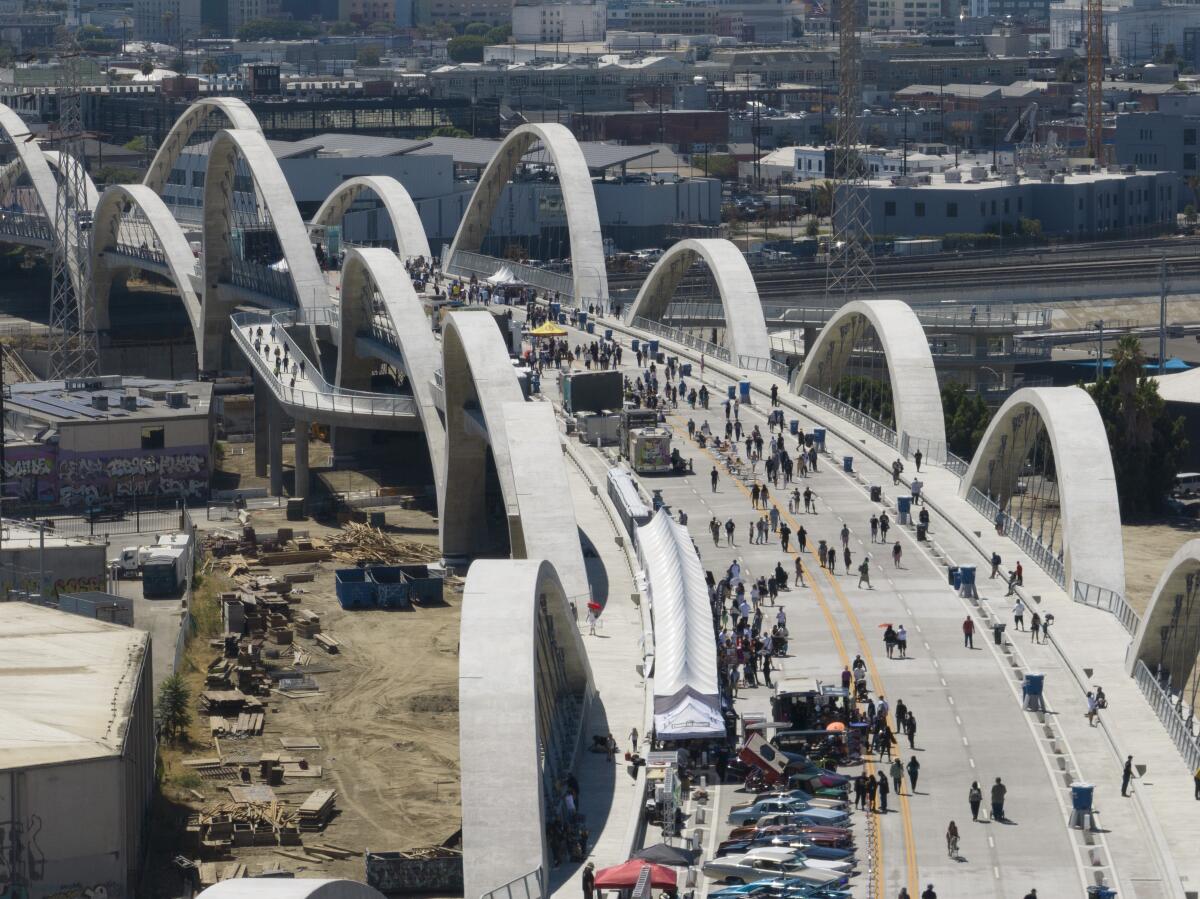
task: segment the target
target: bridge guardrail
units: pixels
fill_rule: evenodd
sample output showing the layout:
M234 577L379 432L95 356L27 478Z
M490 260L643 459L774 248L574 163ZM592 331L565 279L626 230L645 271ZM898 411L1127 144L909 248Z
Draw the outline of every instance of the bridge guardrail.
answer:
M723 362L732 362L731 353L727 348L695 336L683 330L638 316L629 323L634 327L661 336L712 357Z
M852 406L810 385L805 385L800 393L803 398L839 416L879 440L892 447L897 447L898 439L896 431Z
M445 267L446 274L467 277L474 275L481 280L490 277L503 267L507 267L526 284L530 286L559 293L564 298L574 298L574 281L572 276L546 270L516 262L482 254L458 250L448 262Z
M54 240L53 232L50 222L44 216L27 213L13 212L0 212L0 234L10 235L22 238L53 244Z
M1028 529L1022 525L1006 512L1002 511L998 504L974 487L970 487L967 497L968 503L982 513L996 526L998 533L1008 537L1040 567L1054 578L1059 585L1065 587L1065 566L1061 553L1056 553Z
M1144 663L1140 659L1136 662L1134 675L1136 682L1182 756L1190 772L1200 769L1200 740L1194 731L1194 709L1184 718L1183 712L1182 695L1178 700L1170 695L1157 681Z
M232 283L237 287L277 299L292 305L298 304L292 280L288 272L275 270L270 267L235 257L232 263Z
M1140 617L1127 602L1122 595L1113 590L1077 580L1073 581L1072 599L1076 602L1095 607L1112 613L1131 636L1136 633L1140 624Z

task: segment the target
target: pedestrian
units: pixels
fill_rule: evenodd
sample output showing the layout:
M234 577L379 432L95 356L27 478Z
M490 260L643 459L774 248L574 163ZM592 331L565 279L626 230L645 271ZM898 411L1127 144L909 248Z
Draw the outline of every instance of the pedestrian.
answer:
M917 791L917 785L920 768L920 764L916 756L912 755L906 767L914 796Z
M1030 624L1031 642L1038 644L1041 627L1041 615L1035 610L1031 617Z
M760 489L757 483L752 486L751 491L752 508L756 509L759 507Z
M914 453L913 460L914 458L916 472L919 473L921 469L921 465L923 456L920 450L918 450Z
M727 539L727 544L731 546L734 545L734 536L735 526L732 517L725 522L725 528Z
M719 477L717 468L713 466L710 473L711 487L712 492L717 492L717 486Z
M900 542L896 541L893 546L892 553L894 567L899 568L901 567L902 548Z
M900 654L901 659L907 658L907 632L903 625L899 625L896 630L896 647Z
M1095 726L1095 719L1098 714L1099 706L1098 702L1094 693L1089 691L1086 698L1087 710L1085 714L1090 726Z
M964 618L962 629L964 637L964 647L973 649L973 635L975 630L975 626L972 618L969 615Z
M935 891L932 884L930 883L922 894L921 899L937 899L937 895Z
M992 819L996 821L1005 821L1004 805L1007 789L1000 777L996 777L993 785L991 788L991 797Z
M1199 765L1193 775L1194 781L1194 798L1200 802L1200 767Z
M890 519L886 512L885 512L880 515L879 523L881 542L886 543L888 539L887 535L890 527Z
M719 546L720 534L721 529L720 524L716 517L713 516L709 524L709 528L714 542L714 546Z
M850 533L847 525L844 522L840 533L840 537L843 548L848 548Z
M973 821L978 821L978 815L982 800L982 792L977 781L973 781L968 795L968 799Z
M791 531L786 523L782 523L779 528L780 539L782 551L786 554L789 550L789 544Z
M804 579L804 570L799 556L797 556L795 560L795 580L798 586L803 587L807 586Z
M877 515L873 514L870 520L871 543L876 542L879 528L879 519Z
M1038 899L1037 894L1037 889L1031 889L1026 895L1023 899Z
M902 788L904 769L903 764L897 757L892 763L889 770L893 785L894 790L899 796L903 792Z
M888 813L887 800L890 789L884 772L880 771L877 778L880 807L879 811L882 815Z
M1121 795L1125 798L1128 794L1128 790L1133 774L1133 756L1128 755L1124 765L1122 774Z
M582 879L582 887L584 899L593 899L595 887L594 862L588 862L585 867Z
M994 551L991 556L991 573L988 579L994 579L999 575L1000 567L1002 563L1002 559L998 552Z
M879 788L879 781L873 777L867 777L867 789L869 810L873 812L876 810L876 801Z
M1012 612L1014 619L1015 630L1024 630L1024 620L1025 606L1022 599L1018 598L1013 607Z
M914 715L910 711L904 723L904 731L908 740L911 749L915 749L915 736L917 729L917 723Z
M869 564L868 557L863 560L858 568L859 576L858 587L861 588L865 582L868 589L872 589L869 576Z
M764 684L767 688L773 688L773 684L770 676L772 671L771 654L764 650L761 665L761 672L763 676Z
M843 553L844 570L848 573L850 572L852 563L852 555L850 549L844 546Z
M830 547L827 556L827 568L831 575L836 574L836 565L837 557L836 550L832 547Z
M909 713L909 709L901 698L896 704L894 713L898 729L902 729Z
M866 804L867 789L866 782L866 774L861 773L854 779L853 786L855 797L855 807L859 809L865 808Z
M906 887L902 887L897 895L897 899L911 899L910 895L907 890Z

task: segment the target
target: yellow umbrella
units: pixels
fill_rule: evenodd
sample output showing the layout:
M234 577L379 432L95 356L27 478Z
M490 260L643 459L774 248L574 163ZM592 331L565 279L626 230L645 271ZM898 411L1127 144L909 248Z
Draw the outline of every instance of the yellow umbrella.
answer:
M569 333L559 326L548 321L529 332L531 336L544 337L558 337L565 336Z

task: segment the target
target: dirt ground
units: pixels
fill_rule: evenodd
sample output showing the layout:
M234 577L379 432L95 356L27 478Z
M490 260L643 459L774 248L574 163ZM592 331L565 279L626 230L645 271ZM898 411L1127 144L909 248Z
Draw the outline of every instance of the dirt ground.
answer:
M439 844L460 828L457 692L461 580L447 579L444 606L400 611L343 611L336 600L333 571L346 563L327 562L270 568L274 576L297 571L314 572L315 581L296 585L303 599L297 608L319 612L323 631L341 641L342 652L330 656L311 640L297 637L294 645L309 651L319 692L306 698L290 698L277 693L263 700L267 709L263 736L243 739L219 738L224 759L256 762L263 751L305 757L310 766L321 766L322 777L295 778L274 789L277 797L296 807L315 789L336 789L338 813L323 833L303 833L304 844L329 844L359 853L365 850L398 850ZM202 779L182 763L182 758L214 757L217 748L194 701L203 687L203 670L217 654L206 639L195 638L189 653L188 678L194 698L192 742L185 753L165 752L165 794L177 821L193 810L228 800L227 783ZM342 860L302 859L302 847L234 847L231 859L260 869L281 868L303 876L366 877L361 854ZM388 527L410 540L437 546L436 519L427 511L387 507ZM251 522L261 535L283 524L319 536L336 530L311 521L285 522L280 511L254 511ZM284 750L280 737L313 737L321 749ZM211 595L230 588L218 562L204 587ZM178 846L154 848L158 859L196 855ZM201 608L206 599L197 597L196 617L212 616Z
M1140 615L1144 612L1155 587L1169 560L1182 544L1200 536L1200 521L1173 518L1147 524L1127 525L1122 527L1126 573L1126 599Z

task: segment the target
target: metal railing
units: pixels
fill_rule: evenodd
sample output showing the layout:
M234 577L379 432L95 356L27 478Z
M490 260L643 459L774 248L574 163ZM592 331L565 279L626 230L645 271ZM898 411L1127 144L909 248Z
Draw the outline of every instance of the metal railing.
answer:
M732 362L731 354L728 349L682 330L637 315L630 323L632 327L655 334L710 356L719 361L726 362Z
M1194 710L1190 710L1185 717L1181 698L1177 699L1171 696L1158 682L1141 659L1136 662L1134 676L1136 681L1154 712L1162 723L1182 756L1189 771L1196 771L1200 766L1200 740L1194 731Z
M445 266L445 273L469 278L472 274L481 280L490 277L505 266L524 283L530 286L558 293L565 299L573 298L575 289L572 276L546 270L516 262L482 254L458 250Z
M53 229L48 219L44 216L27 213L7 212L0 212L0 234L51 244L54 242Z
M545 894L544 876L543 868L539 866L533 870L507 883L481 894L480 899L541 899Z
M1121 594L1110 589L1087 583L1074 579L1072 595L1075 602L1095 607L1112 613L1131 636L1136 633L1140 625L1140 617L1125 600Z
M916 306L912 309L927 332L935 333L940 329L976 331L1044 330L1051 325L1051 309L1024 310L1009 304L974 306L961 305L928 307ZM790 324L823 325L838 311L838 307L822 306L800 306L769 301L763 301L763 311L769 325ZM719 303L681 302L668 307L667 318L687 315L699 320L724 320L724 307Z
M900 448L902 456L911 457L919 450L922 454L922 461L931 464L940 465L953 474L960 478L964 477L969 467L969 463L949 450L945 442L915 436L902 431L900 441Z
M896 431L858 409L810 385L805 385L800 393L803 398L837 415L891 447L898 446L898 437Z
M748 355L738 354L735 363L739 368L749 371L764 372L788 381L792 370L787 364L774 359Z
M1021 551L1025 553L1060 585L1065 587L1065 568L1062 555L1043 543L1040 539L975 487L970 487L967 497L968 503L982 513L995 525L998 533L1011 539Z
M124 243L118 243L110 252L153 265L165 268L167 264L165 253L159 249L147 246L136 246Z
M259 311L242 312L231 316L232 330L236 342L266 386L280 402L316 413L319 420L320 413L374 416L416 416L416 403L414 397L351 390L330 385L322 375L318 366L312 363L287 332L288 326L334 324L338 321L336 309L319 307L314 309L288 310L272 314ZM275 327L277 336L289 346L291 359L306 361L305 379L317 389L291 386L275 373L273 367L255 347L246 329L258 327Z
M237 287L291 304L297 304L297 299L291 275L285 271L278 271L267 266L234 257L232 264L232 274L231 283Z

